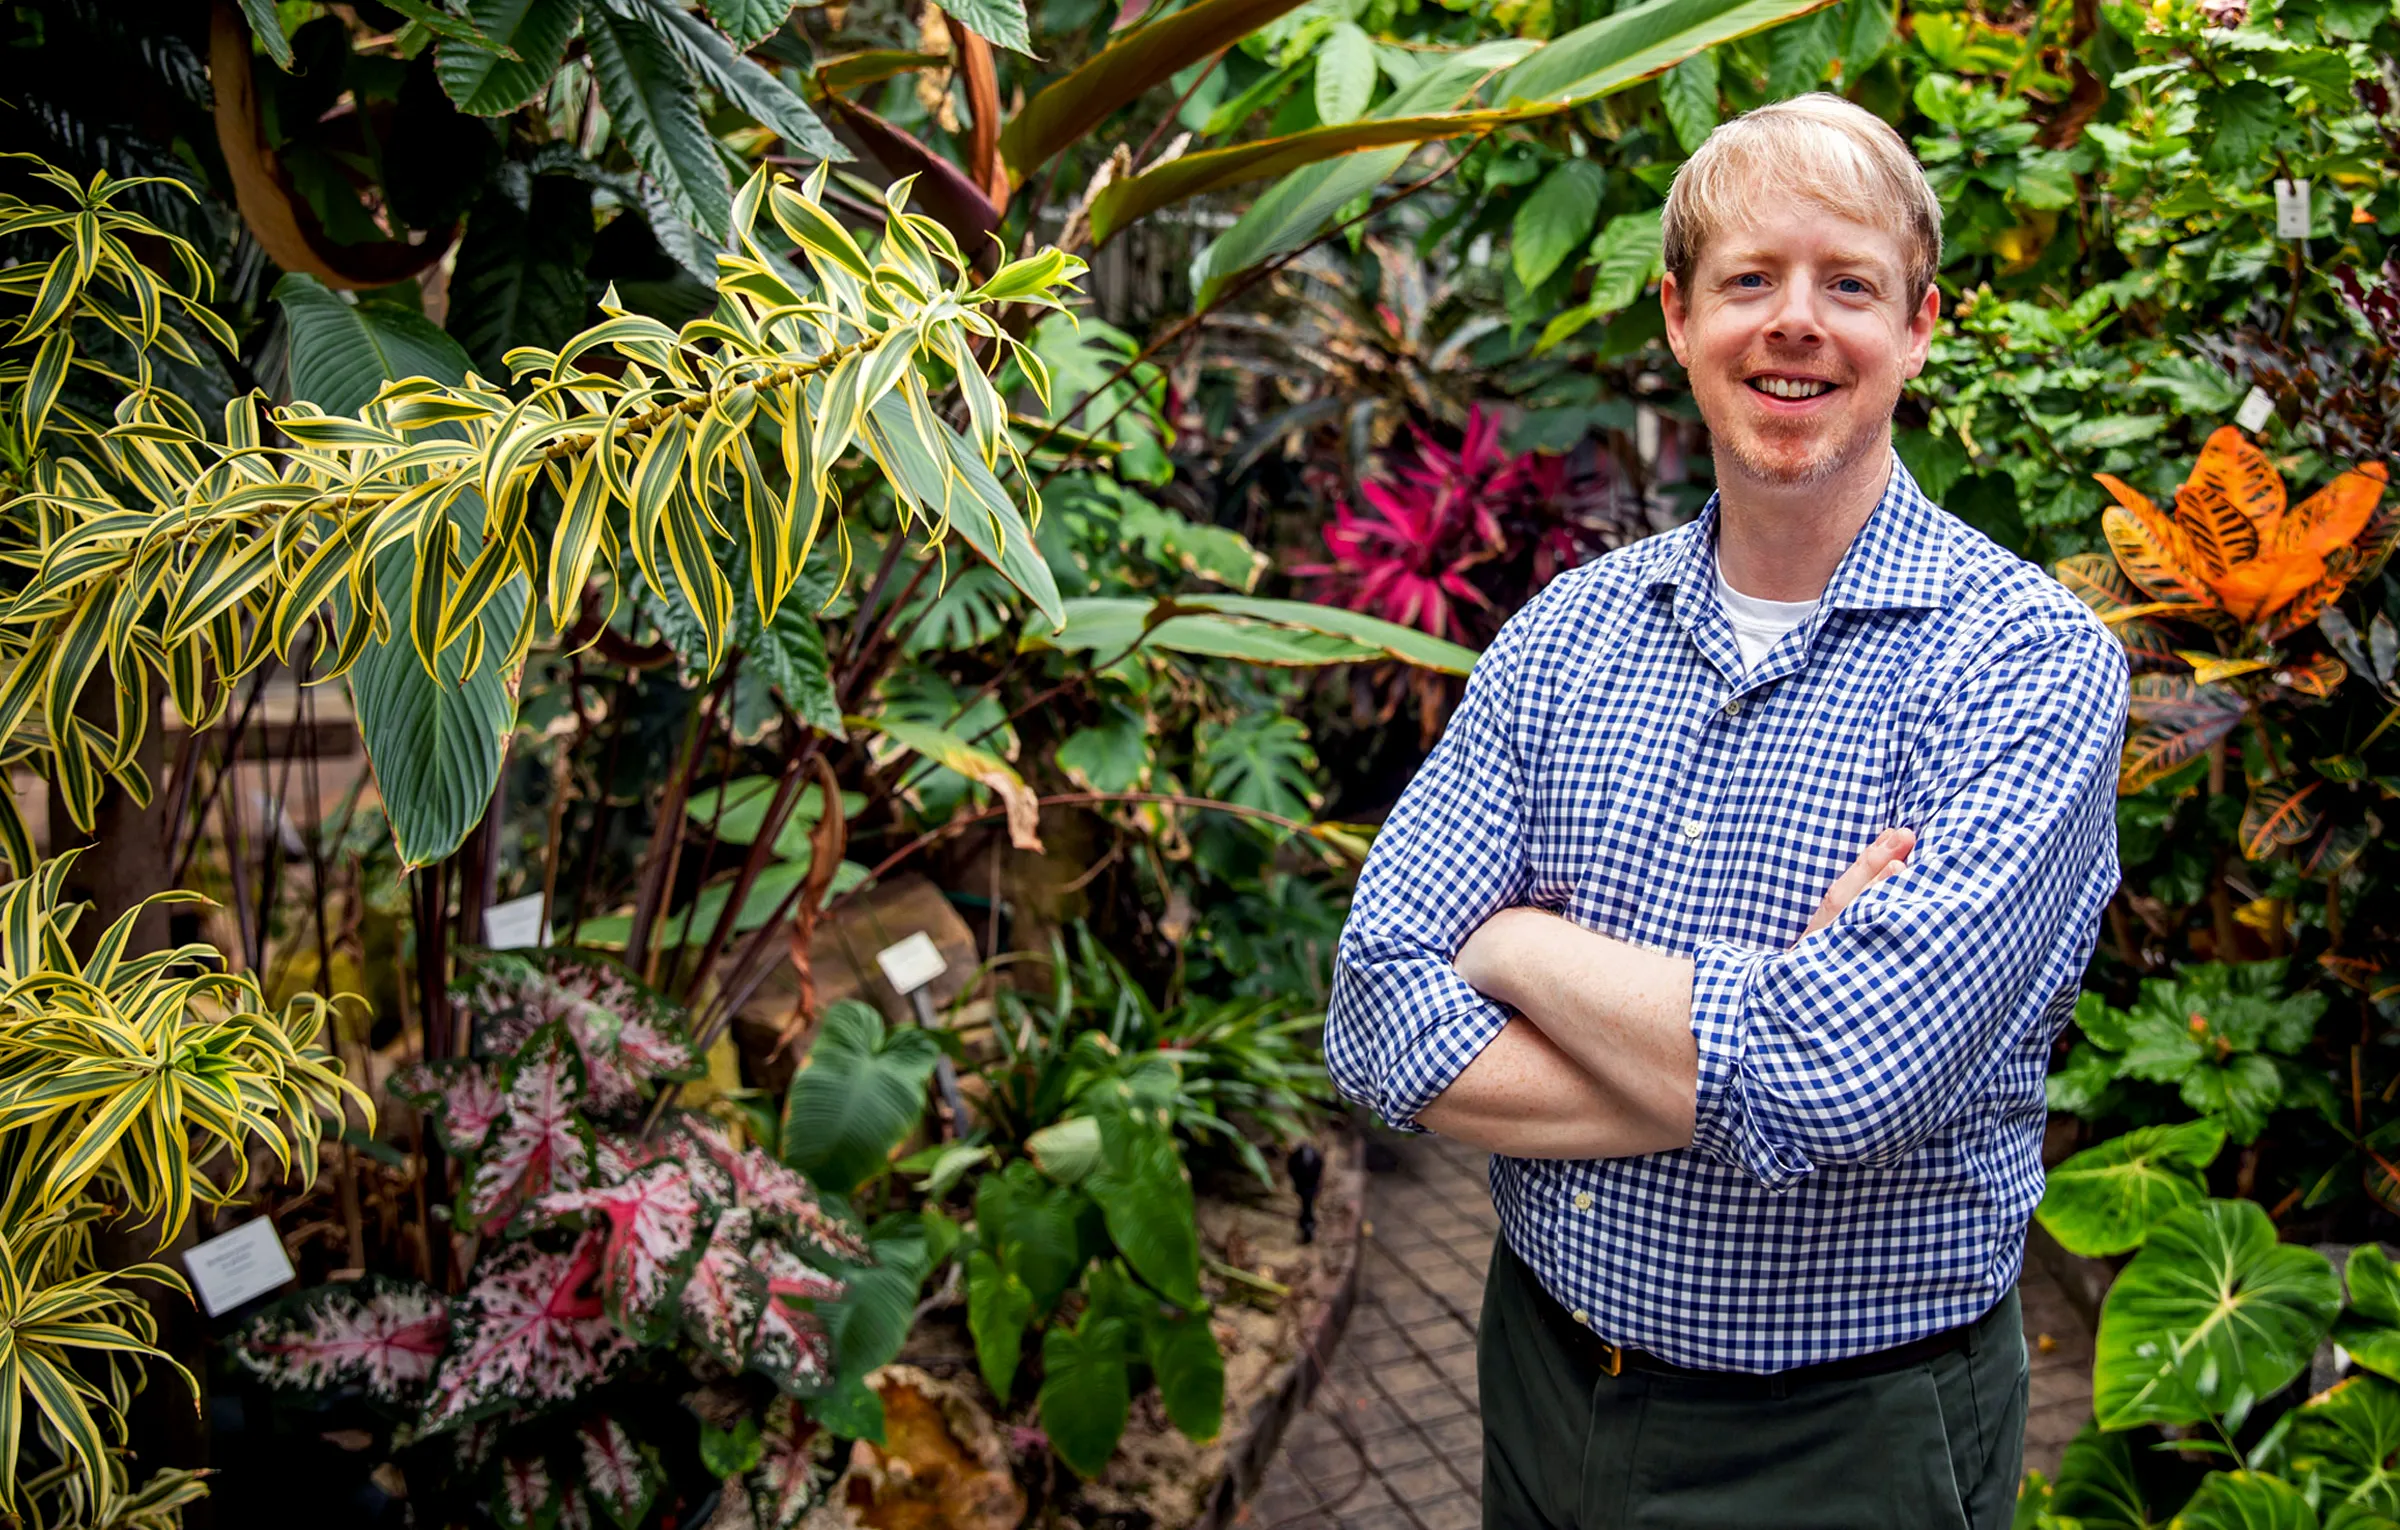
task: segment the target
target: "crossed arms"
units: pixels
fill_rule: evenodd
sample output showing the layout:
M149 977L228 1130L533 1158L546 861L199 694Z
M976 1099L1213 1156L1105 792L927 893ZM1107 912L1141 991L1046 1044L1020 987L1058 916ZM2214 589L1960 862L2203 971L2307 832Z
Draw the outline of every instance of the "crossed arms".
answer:
M1484 657L1441 744L1379 833L1341 942L1326 1034L1327 1064L1344 1090L1396 1124L1432 1128L1516 1157L1614 1157L1690 1148L1737 1166L1768 1188L1787 1188L1822 1164L1886 1161L1910 1150L1955 1118L2026 1029L2077 976L2113 872L2114 773L2123 716L2123 657L2098 624L2030 620L1983 648L1927 720L1898 795L1911 837L1881 837L1836 885L1795 944L1773 952L1712 938L1667 955L1588 931L1530 901L1526 760L1539 738L1518 730L1517 664L1526 639L1515 623Z

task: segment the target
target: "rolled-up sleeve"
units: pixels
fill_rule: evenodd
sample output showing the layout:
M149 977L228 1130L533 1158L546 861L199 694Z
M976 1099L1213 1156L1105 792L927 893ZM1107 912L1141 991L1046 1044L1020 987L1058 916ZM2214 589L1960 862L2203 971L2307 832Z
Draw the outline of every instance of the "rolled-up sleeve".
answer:
M1418 1113L1446 1090L1500 1030L1512 1012L1468 986L1451 962L1469 935L1495 912L1520 901L1527 885L1523 779L1508 736L1517 653L1539 601L1512 620L1478 662L1439 744L1412 781L1378 834L1358 883L1339 945L1324 1037L1328 1070L1343 1092L1395 1127L1414 1130Z
M1902 873L1868 887L1831 925L1779 954L1708 940L1696 949L1691 1021L1699 1056L1694 1146L1776 1190L1791 1186L1820 1165L1886 1162L1910 1151L1955 1117L2028 1024L2049 1011L2059 985L2077 982L2115 875L2115 781L2126 712L2123 650L2096 623L2051 618L1998 645L1936 713L1903 795L1904 819L1918 843Z

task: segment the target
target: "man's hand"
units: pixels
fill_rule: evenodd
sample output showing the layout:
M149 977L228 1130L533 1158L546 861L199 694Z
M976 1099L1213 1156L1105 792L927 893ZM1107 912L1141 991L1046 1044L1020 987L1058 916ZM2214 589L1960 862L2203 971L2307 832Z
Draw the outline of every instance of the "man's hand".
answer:
M1912 829L1894 828L1883 832L1831 886L1804 930L1803 939L1829 926L1849 903L1873 882L1897 873L1914 848L1915 838Z

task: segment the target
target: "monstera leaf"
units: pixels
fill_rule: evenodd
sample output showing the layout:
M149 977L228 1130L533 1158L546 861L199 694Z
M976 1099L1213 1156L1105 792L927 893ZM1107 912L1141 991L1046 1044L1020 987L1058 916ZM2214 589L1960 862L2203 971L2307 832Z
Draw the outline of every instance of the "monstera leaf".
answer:
M2137 1249L2159 1222L2207 1197L2203 1172L2222 1149L2226 1131L2220 1122L2205 1119L2178 1125L2138 1128L2077 1154L2050 1172L2046 1190L2036 1214L2043 1227L2069 1251L2089 1258Z
M2236 1425L2255 1403L2299 1376L2342 1305L2339 1279L2323 1257L2305 1248L2281 1245L2264 1209L2252 1202L2212 1200L2180 1211L2153 1229L2141 1252L2115 1280L2103 1305L2096 1345L2094 1412L2103 1429L2121 1429L2144 1423L2190 1424L2215 1414Z

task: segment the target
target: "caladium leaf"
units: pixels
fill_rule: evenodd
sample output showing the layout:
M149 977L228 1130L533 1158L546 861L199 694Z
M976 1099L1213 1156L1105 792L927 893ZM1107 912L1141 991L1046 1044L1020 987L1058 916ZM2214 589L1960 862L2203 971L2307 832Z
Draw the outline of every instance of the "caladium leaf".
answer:
M505 1097L497 1081L497 1065L467 1058L441 1062L413 1064L395 1071L388 1085L394 1095L434 1116L441 1142L454 1155L467 1156L481 1149L505 1107Z
M592 1231L564 1253L544 1252L527 1243L506 1243L481 1266L472 1285L453 1306L454 1346L433 1380L433 1393L420 1422L421 1433L432 1434L506 1408L533 1409L574 1398L607 1378L634 1346L607 1318L602 1299L588 1288L601 1267L605 1237Z
M747 1476L754 1518L761 1530L793 1530L810 1511L822 1502L832 1479L833 1440L788 1396L778 1396L768 1407L759 1463Z
M846 1287L840 1280L815 1270L772 1239L758 1239L748 1249L749 1262L765 1276L766 1294L750 1359L751 1367L774 1381L787 1395L808 1397L822 1393L833 1379L832 1337L812 1304L838 1299Z
M624 1530L632 1530L645 1517L663 1478L653 1452L637 1444L613 1418L604 1415L584 1423L578 1433L583 1465L583 1485L590 1500Z
M704 1064L689 1039L681 1011L612 960L579 950L548 950L536 953L482 952L468 957L466 974L454 988L456 1002L476 1019L480 1048L497 1056L516 1052L547 1025L563 1026L577 1048L584 1069L586 1109L605 1115L636 1105L659 1081L697 1076Z
M705 1207L685 1166L670 1160L656 1162L618 1183L545 1195L536 1205L543 1214L558 1216L597 1212L606 1218L606 1241L601 1282L611 1317L633 1337L654 1343L674 1321L674 1300L700 1245Z
M273 1385L293 1390L324 1391L357 1384L376 1402L391 1404L411 1401L421 1390L450 1342L449 1304L442 1295L417 1285L377 1276L356 1283L319 1286L279 1303L256 1318L232 1343L232 1353L246 1367Z
M832 1258L862 1263L871 1257L866 1242L825 1208L805 1177L753 1147L736 1149L721 1127L703 1117L685 1115L677 1123L682 1134L732 1179L734 1204L786 1227L801 1244Z
M506 1530L535 1530L555 1521L558 1494L546 1464L538 1455L506 1458L501 1464L500 1492L494 1504L495 1517Z
M510 1069L504 1118L478 1161L465 1192L465 1222L487 1231L506 1223L528 1201L552 1192L584 1185L592 1177L593 1157L590 1128L578 1111L584 1089L581 1060L563 1028L552 1027L528 1042Z
M679 1295L686 1331L715 1359L732 1371L747 1366L767 1294L766 1278L746 1258L752 1215L747 1209L734 1208L720 1215L709 1244L697 1260Z

